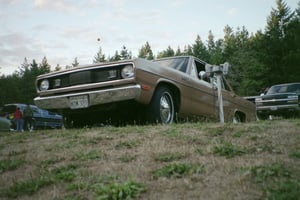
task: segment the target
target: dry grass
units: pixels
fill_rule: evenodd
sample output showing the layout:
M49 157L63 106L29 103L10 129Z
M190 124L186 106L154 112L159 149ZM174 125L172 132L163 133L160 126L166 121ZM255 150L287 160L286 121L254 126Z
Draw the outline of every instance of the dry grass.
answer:
M0 199L96 199L102 197L98 188L115 186L119 190L122 186L135 189L127 184L132 182L142 185L141 189L136 193L137 199L222 199L275 199L293 199L300 196L300 119L284 120L264 121L246 124L241 124L193 123L177 124L170 126L148 126L104 127L69 130L41 130L29 133L0 133ZM165 176L162 171L162 176L154 177L153 173L167 166L172 167ZM178 172L180 165L192 165L191 169L183 169L182 174ZM33 183L33 190L28 190L31 186L24 183ZM110 199L107 195L104 199Z

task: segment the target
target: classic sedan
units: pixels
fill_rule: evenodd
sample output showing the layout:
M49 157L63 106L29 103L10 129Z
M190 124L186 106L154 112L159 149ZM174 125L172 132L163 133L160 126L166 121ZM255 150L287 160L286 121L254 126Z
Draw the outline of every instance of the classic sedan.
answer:
M216 83L216 76L211 71L210 65L199 59L191 56L179 56L160 59L151 61L139 58L119 61L94 64L51 73L38 76L36 81L36 85L38 96L34 100L36 105L41 108L62 113L64 117L65 127L80 126L93 123L128 120L133 120L134 122L159 123L170 124L177 120L219 119L218 97ZM223 75L222 84L223 108L225 121L238 121L243 122L256 120L256 114L254 104L236 95L231 88Z

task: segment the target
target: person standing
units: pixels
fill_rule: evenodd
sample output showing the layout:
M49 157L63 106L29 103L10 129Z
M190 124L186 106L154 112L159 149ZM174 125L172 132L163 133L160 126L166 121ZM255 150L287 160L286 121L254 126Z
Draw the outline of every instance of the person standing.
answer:
M32 125L33 111L30 106L30 105L27 104L23 112L24 120L24 130L27 131L29 130L30 132Z
M22 116L23 118L22 113L19 107L18 106L14 114L14 118L16 123L17 128L16 126L16 131L21 132L23 129L22 118Z

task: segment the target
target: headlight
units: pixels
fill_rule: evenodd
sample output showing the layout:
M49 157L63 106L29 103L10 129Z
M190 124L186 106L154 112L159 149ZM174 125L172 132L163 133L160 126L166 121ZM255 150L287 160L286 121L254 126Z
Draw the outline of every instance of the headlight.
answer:
M49 81L47 79L43 79L45 80L41 81L39 89L41 90L39 91L44 91L49 89Z
M130 78L134 76L134 69L132 65L127 65L124 67L123 68L121 72L121 74L122 78L127 79L125 78Z
M288 97L288 101L286 102L291 103L297 103L298 101L298 96L296 95L289 95Z
M258 97L259 98L255 98L255 104L258 105L262 105L262 98Z

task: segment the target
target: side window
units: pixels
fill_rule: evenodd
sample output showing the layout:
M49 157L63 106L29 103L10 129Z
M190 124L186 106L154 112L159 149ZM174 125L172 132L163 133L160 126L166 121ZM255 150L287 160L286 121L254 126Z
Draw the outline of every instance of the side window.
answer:
M35 114L39 114L39 110L37 108L33 107L32 109Z
M202 79L201 78L199 75L199 74L201 71L205 72L205 63L201 63L200 61L196 60L195 59L195 63L196 71L198 79ZM205 77L201 80L207 81L205 82L210 82L210 79L207 77Z
M48 114L51 115L55 115L55 113L48 111Z

